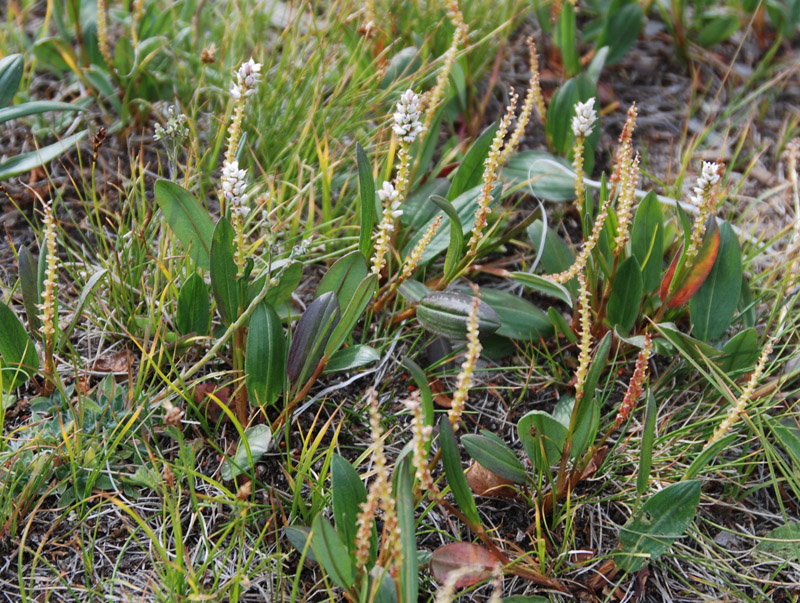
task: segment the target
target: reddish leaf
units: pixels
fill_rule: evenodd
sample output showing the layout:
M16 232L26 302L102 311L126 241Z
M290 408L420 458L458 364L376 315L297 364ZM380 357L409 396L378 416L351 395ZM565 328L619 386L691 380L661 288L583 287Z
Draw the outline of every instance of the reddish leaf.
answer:
M455 542L439 548L432 554L430 564L431 570L435 578L444 584L453 572L458 572L454 585L457 589L475 584L491 576L495 568L499 568L500 564L491 552L484 548L474 544L465 542Z
M659 292L662 303L666 300L678 263L683 251L683 247L681 247L676 254L671 262L669 267L661 283Z
M682 276L681 281L668 303L668 307L675 308L687 302L700 288L712 269L718 253L720 244L720 235L716 219L712 216L709 220L708 226L702 244L692 265Z
M471 489L477 496L489 497L515 498L518 492L512 487L514 483L494 473L474 460L464 474Z

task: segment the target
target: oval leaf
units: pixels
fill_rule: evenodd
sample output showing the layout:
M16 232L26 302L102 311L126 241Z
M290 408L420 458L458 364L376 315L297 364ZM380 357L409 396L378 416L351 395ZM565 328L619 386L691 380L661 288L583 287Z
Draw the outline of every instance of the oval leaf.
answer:
M462 443L472 458L491 471L515 483L525 483L528 479L528 475L512 450L504 444L484 435L474 434L467 434L461 438Z
M439 438L439 444L442 451L442 459L448 484L458 507L467 519L476 525L480 525L480 520L475 502L464 474L454 433L448 417L444 416L440 419Z
M241 302L241 290L237 279L238 269L234 260L234 241L235 233L228 219L222 216L213 232L210 256L210 272L212 289L222 320L228 326L237 319Z
M11 390L28 380L39 368L39 360L34 343L14 312L4 303L0 301L0 355L3 361L2 369L3 375L2 382L4 389Z
M286 342L282 324L275 310L267 302L262 302L253 311L250 317L246 348L245 367L246 386L251 403L261 406L275 403L283 390Z
M206 210L194 196L175 183L163 179L157 181L154 188L155 201L158 205L171 229L197 265L201 268L206 270L210 268L209 256L215 228Z
M658 287L662 270L664 237L663 216L656 194L651 191L644 197L636 211L631 229L631 253L638 261L641 268L645 293L651 293Z
M195 333L199 335L205 335L209 332L210 324L210 308L208 288L203 279L198 273L193 273L186 281L180 289L178 300L176 325L179 332L183 334Z
M607 312L610 323L623 335L627 335L635 323L638 317L642 299L643 283L641 270L636 257L632 256L622 261L619 265L613 283L612 289L607 306Z
M233 458L228 460L222 465L221 474L223 480L228 481L233 479L240 474L251 471L254 466L269 449L273 442L270 428L266 425L254 425L244 431L244 440L240 442Z
M347 549L336 531L322 515L318 513L312 524L311 545L318 563L323 567L331 580L338 586L347 590L353 586L355 579L355 567Z
M290 381L303 383L316 368L323 354L325 346L339 317L338 302L333 291L329 291L315 300L309 305L296 325L288 354L287 365L287 371Z

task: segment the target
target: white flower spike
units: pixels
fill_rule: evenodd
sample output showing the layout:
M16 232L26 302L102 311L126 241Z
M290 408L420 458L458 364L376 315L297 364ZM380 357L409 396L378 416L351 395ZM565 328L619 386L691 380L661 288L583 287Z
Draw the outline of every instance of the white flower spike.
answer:
M239 100L242 96L247 97L252 96L255 92L255 88L260 80L262 64L254 62L252 56L248 61L244 62L236 72L237 81L232 86L230 93L234 99Z
M592 127L597 118L597 114L594 108L595 98L591 98L584 103L578 102L575 106L575 115L572 120L572 127L573 133L576 138L585 138L592 134Z
M422 131L423 127L420 121L421 113L421 98L413 90L408 89L401 97L397 105L393 118L394 122L393 129L398 138L407 143L411 144Z

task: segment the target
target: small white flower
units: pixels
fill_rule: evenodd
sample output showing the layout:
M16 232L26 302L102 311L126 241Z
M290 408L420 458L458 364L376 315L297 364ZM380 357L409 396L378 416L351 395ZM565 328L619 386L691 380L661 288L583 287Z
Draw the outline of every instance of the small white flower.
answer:
M399 194L392 183L388 181L384 181L382 187L377 192L379 197L382 202L387 202L390 204L397 202Z
M706 182L709 185L714 185L719 181L720 177L719 172L720 164L713 162L707 162L703 161L701 180Z
M423 127L420 121L421 113L421 97L410 89L403 94L398 102L393 118L394 123L392 127L396 135L402 140L411 144L422 131Z
M720 180L719 172L721 165L717 163L704 161L702 165L701 174L693 190L694 195L690 198L693 204L700 207L705 203L707 195L712 187Z
M229 163L226 161L223 166L221 178L221 186L226 200L231 204L233 211L246 215L249 210L245 205L246 198L245 191L247 183L247 171L243 169L239 169L238 161L233 161Z
M584 103L578 102L575 106L575 115L572 120L572 127L573 133L576 138L580 137L587 138L592 132L592 127L597 118L597 114L594 109L595 98L591 98Z
M254 61L252 56L248 61L244 62L239 68L236 73L236 82L231 86L230 94L235 100L239 100L243 96L248 97L253 95L256 87L261 78L261 71L262 65Z

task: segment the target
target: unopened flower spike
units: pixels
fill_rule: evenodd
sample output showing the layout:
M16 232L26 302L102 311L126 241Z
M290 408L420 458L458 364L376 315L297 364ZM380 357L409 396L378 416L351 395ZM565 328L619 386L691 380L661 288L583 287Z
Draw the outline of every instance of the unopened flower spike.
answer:
M539 82L538 61L536 55L536 49L532 38L528 37L527 42L529 47L531 76L529 80L527 92L519 115L517 119L517 124L508 141L504 146L500 160L500 164L504 165L515 150L521 140L529 121L535 104L540 115L544 115L544 103Z
M621 182L628 174L628 170L623 167L629 164L633 158L633 147L632 138L635 127L636 120L638 116L638 110L634 101L628 111L626 120L619 138L609 182L610 194L612 196L616 195L619 187L621 187Z
M453 0L448 3L448 14L455 29L451 43L444 55L442 67L438 73L435 85L427 96L425 121L422 131L427 131L432 124L436 110L447 88L450 75L458 53L459 48L467 43L468 26L465 22L457 1Z
M718 201L719 191L719 185L721 178L722 164L704 161L702 165L701 174L693 190L691 201L699 210L693 224L689 245L686 252L686 263L690 263L696 256L700 248L705 231L708 217L714 213Z
M378 227L378 234L374 254L372 260L372 267L371 272L379 276L386 262L386 256L388 252L390 237L395 228L395 220L402 215L401 202L399 192L392 183L385 181L377 193L384 207L382 219Z
M512 89L509 104L494 136L489 152L485 161L482 179L483 184L477 200L477 206L471 236L468 244L467 257L476 255L483 231L487 223L487 217L491 212L492 195L501 164L503 142L515 112L518 96Z
M454 431L458 430L465 405L474 380L474 372L482 350L482 346L479 339L478 313L480 305L480 300L477 287L473 285L474 299L467 321L467 345L466 356L458 376L456 389L453 395L450 409L448 411L448 418Z
M576 372L575 399L575 405L579 404L583 396L586 378L587 377L591 359L591 346L592 342L591 323L590 293L588 287L584 271L580 270L577 275L579 285L578 296L578 309L580 324L580 338L578 364L578 368Z
M415 468L415 476L418 482L418 487L421 492L426 492L434 496L439 493L431 473L427 455L428 448L432 433L431 425L425 425L421 405L420 393L417 389L406 399L405 405L412 417L411 425L412 431L413 464Z
M56 239L56 225L53 213L51 201L45 201L44 206L44 242L47 256L45 278L43 283L42 302L38 307L41 312L39 316L41 324L40 331L42 335L45 359L44 374L45 378L44 387L45 396L51 394L54 390L55 366L54 351L56 329L55 318L58 293L58 255Z
M616 427L620 425L629 418L639 399L641 398L648 372L648 361L652 347L652 342L651 333L645 334L645 343L638 355L634 371L615 420Z
M575 142L573 148L573 165L576 173L575 188L576 198L575 202L578 210L581 215L583 214L583 208L585 201L584 169L583 158L585 143L586 138L590 136L593 130L593 125L597 118L597 114L594 109L595 98L591 98L584 102L578 102L575 106L575 115L571 122L573 134L575 138Z

